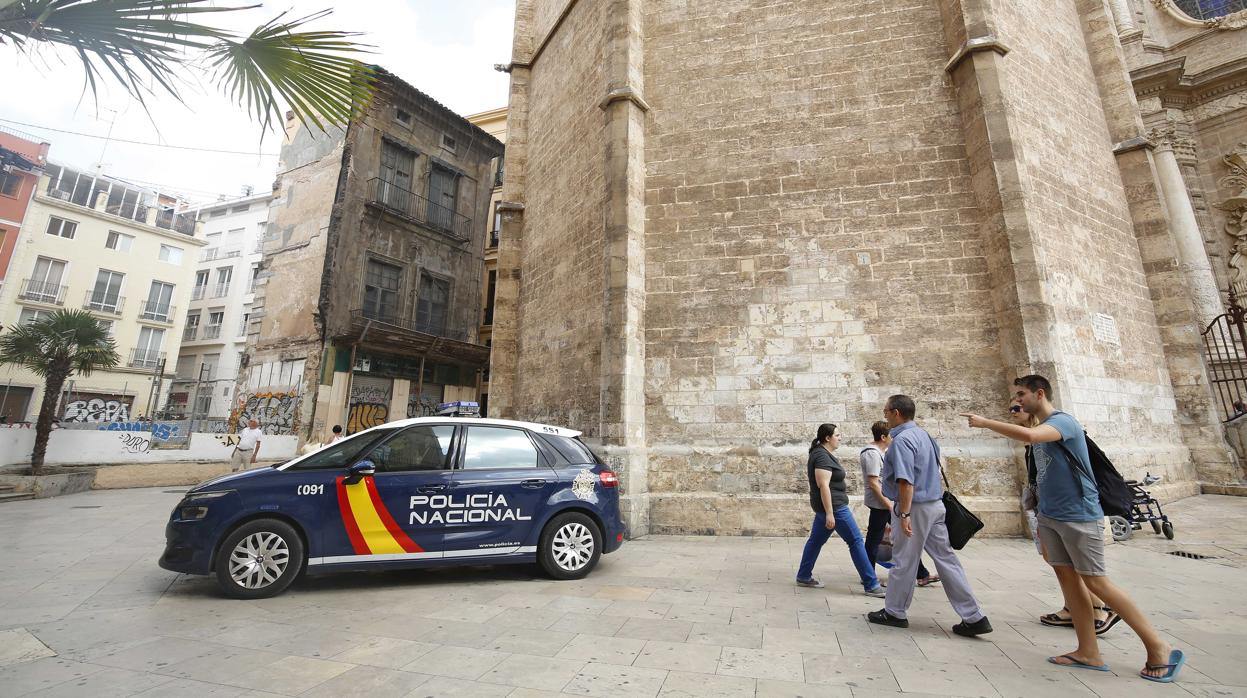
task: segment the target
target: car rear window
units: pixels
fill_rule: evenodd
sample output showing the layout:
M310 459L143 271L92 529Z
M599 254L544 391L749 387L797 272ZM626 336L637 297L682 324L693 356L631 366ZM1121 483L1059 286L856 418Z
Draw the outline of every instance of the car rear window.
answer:
M577 438L543 434L544 439L559 452L569 463L577 465L602 463L594 453L582 442Z

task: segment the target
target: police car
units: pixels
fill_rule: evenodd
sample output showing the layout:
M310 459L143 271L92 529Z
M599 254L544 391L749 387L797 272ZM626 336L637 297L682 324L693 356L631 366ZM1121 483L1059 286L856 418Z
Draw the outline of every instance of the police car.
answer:
M553 579L581 579L595 567L601 555L619 549L624 537L616 476L579 438L580 432L554 426L505 420L426 417L386 423L272 468L261 468L222 476L192 488L173 511L166 529L167 546L158 564L169 571L214 576L228 596L246 599L271 597L285 590L301 573L451 565L537 562Z

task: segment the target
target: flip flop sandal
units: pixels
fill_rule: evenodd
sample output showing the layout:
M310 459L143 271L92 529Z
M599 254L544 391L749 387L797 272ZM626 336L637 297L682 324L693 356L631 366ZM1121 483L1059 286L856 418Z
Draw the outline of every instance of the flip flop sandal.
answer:
M1053 627L1073 627L1073 622L1072 618L1063 618L1056 613L1048 613L1039 617L1041 624ZM1069 610L1066 606L1060 609L1068 614Z
M1049 657L1048 662L1058 666L1073 668L1084 669L1102 672L1110 672L1108 664L1097 665L1085 663L1077 659L1070 654L1066 654L1055 657ZM1056 660L1065 658L1069 662L1061 662Z
M940 582L941 580L938 576L934 575L925 578L917 581L917 586L921 587L925 587Z
M1150 681L1162 683L1173 683L1185 662L1185 656L1183 650L1175 649L1170 652L1168 664L1145 664L1145 670L1140 672L1140 677ZM1162 676L1156 677L1148 675L1143 671L1164 669L1165 673Z
M1095 635L1103 635L1113 628L1116 624L1122 620L1121 616L1111 609L1107 607L1101 608L1108 614L1104 620L1097 619L1095 622Z

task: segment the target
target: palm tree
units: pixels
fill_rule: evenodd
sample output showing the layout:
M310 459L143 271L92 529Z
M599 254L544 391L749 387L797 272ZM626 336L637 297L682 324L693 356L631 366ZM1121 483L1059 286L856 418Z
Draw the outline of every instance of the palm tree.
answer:
M0 335L0 364L17 364L44 378L44 392L36 427L36 438L31 457L32 475L41 475L53 418L64 383L74 372L88 377L94 370L111 368L120 361L114 341L89 312L82 310L57 310L44 319L11 327Z
M306 23L328 15L330 10L283 22L284 12L245 36L193 20L197 18L251 9L260 5L216 7L203 0L0 0L0 44L10 43L29 58L39 46L57 45L69 48L82 62L86 86L96 95L98 80L112 77L145 107L145 97L158 88L183 101L178 86L188 68L203 71L234 101L245 108L264 129L284 123L283 102L306 126L309 121L322 131L327 124L343 125L361 111L373 94L373 69L349 55L364 49L348 39L357 33L336 31L297 31Z

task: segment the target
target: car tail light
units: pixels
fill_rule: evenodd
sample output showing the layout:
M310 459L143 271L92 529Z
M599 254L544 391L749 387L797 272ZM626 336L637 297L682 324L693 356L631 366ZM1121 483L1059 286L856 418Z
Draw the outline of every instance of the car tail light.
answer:
M613 488L618 486L619 482L617 475L612 470L602 470L599 474L600 481L602 486L608 488Z

